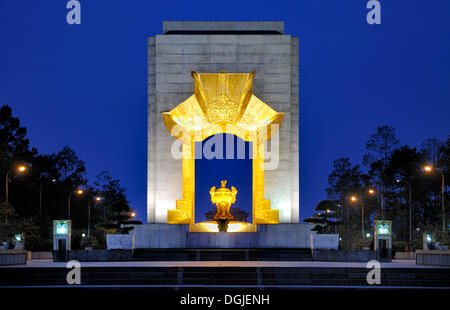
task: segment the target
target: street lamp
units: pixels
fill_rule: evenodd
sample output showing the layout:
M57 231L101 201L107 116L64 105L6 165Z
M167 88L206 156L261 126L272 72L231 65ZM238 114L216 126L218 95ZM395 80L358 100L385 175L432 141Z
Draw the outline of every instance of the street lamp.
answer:
M412 194L411 185L408 181L399 179L397 179L396 182L399 183L403 183L408 185L409 191L409 246L411 249L412 243Z
M85 192L81 189L77 189L77 190L72 191L69 193L68 200L68 219L70 219L71 214L70 210L71 212L71 197L73 193L76 193L77 195L81 195Z
M99 202L103 199L101 198L103 197L95 196L88 200L88 233L88 237L90 237L90 217L91 211L90 213L91 205L91 201L94 200L94 204Z
M43 189L45 181L47 181L48 183L49 173L45 172L41 172L39 180L39 220L41 223L42 219L43 193ZM52 180L51 178L51 183L55 184L57 180L54 177Z
M442 185L441 196L442 196L441 200L442 206L442 228L443 238L445 238L445 176L442 168L437 168L433 169L433 166L429 165L425 165L424 167L424 171L428 173L430 173L434 170L438 171L441 173Z
M363 238L365 234L364 233L364 215L365 211L364 198L362 195L360 199L361 201L361 219L362 233ZM373 195L377 193L376 189L370 188L367 190L368 194ZM351 195L350 198L351 202L357 202L359 198L355 195ZM383 203L383 198L382 194L380 194L382 203ZM382 213L383 215L383 207L381 207Z
M14 171L14 169L12 169L8 171L6 175L5 190L5 202L8 203L9 199L9 177L10 173ZM27 166L23 165L18 165L15 170L19 173L22 173L26 171L27 170Z
M361 217L362 233L363 238L364 236L364 200L361 196ZM356 202L358 201L358 197L354 195L353 194L350 198L350 199L352 202Z
M379 195L380 203L381 215L381 219L385 218L384 217L384 198L383 193L377 191L373 188L370 188L368 191L369 194L372 195L376 194Z

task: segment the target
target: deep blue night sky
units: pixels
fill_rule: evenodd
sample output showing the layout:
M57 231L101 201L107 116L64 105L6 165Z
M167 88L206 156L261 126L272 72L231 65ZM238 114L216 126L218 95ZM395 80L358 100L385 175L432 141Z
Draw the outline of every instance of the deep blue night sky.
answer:
M218 190L221 186L220 180L227 180L226 188L230 189L233 185L237 190L236 201L231 207L238 207L249 214L247 222L252 223L252 155L251 151L252 146L252 142L245 142L238 137L228 134L219 134L210 137L200 142L196 142L195 149L196 154L195 167L195 223L199 222L206 221L205 213L216 208L211 202L209 191L213 185ZM219 142L220 138L223 144L221 149L213 147L205 147L206 142L214 137L218 138L212 141ZM203 154L210 151L217 156L213 160ZM241 146L246 148L242 148L243 158L238 158L238 148ZM227 155L227 148L230 143L231 145ZM239 145L236 139L240 140ZM204 152L197 152L202 149ZM227 156L234 159L227 159Z
M58 152L65 145L71 146L85 162L91 179L102 170L108 169L127 188L128 198L142 219L146 220L147 96L147 36L162 33L162 20L284 20L286 33L300 37L300 218L309 217L316 203L325 197L325 189L334 158L349 156L354 163L360 163L368 137L380 125L394 126L402 143L418 147L424 139L431 137L445 139L450 132L450 0L418 1L382 1L382 24L369 26L366 22L366 0L336 1L311 0L305 1L158 1L82 1L82 25L66 24L66 0L16 1L0 0L0 103L12 106L13 112L28 129L31 142L42 153Z

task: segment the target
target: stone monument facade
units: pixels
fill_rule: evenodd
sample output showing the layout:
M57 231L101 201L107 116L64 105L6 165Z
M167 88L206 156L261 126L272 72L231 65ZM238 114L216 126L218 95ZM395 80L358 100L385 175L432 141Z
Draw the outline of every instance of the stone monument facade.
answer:
M148 224L166 224L168 220L168 210L176 209L176 201L182 198L182 161L171 158L171 148L174 140L164 125L162 113L170 111L194 93L194 81L191 76L191 71L202 73L217 73L223 70L228 72L245 73L256 71L253 84L253 93L275 110L284 113L284 120L279 132L279 164L277 169L264 171L264 191L265 199L270 200L271 208L279 211L279 224L298 223L299 219L299 60L299 47L298 38L284 33L284 22L204 22L168 21L163 23L163 34L149 37L148 42L148 199L147 204Z

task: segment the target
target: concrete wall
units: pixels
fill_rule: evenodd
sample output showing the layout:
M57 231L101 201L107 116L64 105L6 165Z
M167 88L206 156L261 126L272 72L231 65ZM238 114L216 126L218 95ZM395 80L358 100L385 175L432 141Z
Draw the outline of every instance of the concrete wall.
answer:
M339 245L339 234L312 234L310 235L311 241L311 249L320 249L337 250Z
M267 225L258 225L257 233L189 233L189 225L152 224L136 225L133 232L135 235L135 249L142 248L310 248L310 240L309 235L316 233L310 231L315 225L305 224L289 224Z
M134 246L134 240L135 236L132 234L107 234L106 236L107 246L107 250L118 249L127 249L132 250Z
M343 262L366 262L372 260L377 260L377 253L374 251L343 251L321 250L313 250L312 255L314 261L320 261Z
M193 94L194 81L190 75L191 69L200 72L218 72L223 69L229 72L249 72L256 69L256 76L254 80L254 94L277 111L286 113L280 132L280 161L278 169L265 172L265 198L271 200L272 208L279 210L281 223L299 223L299 157L298 148L299 138L299 49L298 38L283 34L284 22L234 22L230 23L212 22L168 22L163 24L166 33L187 30L222 30L261 30L281 33L279 34L167 34L152 36L148 40L148 223L167 223L167 209L175 209L176 199L182 199L182 169L181 160L173 160L169 151L174 140L165 128L161 113L169 111Z
M71 260L75 260L83 262L96 261L132 261L132 250L115 250L111 251L105 250L87 250L89 251L81 250L77 250L73 251L69 251L67 254L67 261Z
M450 251L432 250L417 250L416 253L416 264L419 265L427 265L446 266L450 266Z
M32 253L28 255L30 259L53 259L53 252L49 251L33 251L28 253Z
M414 260L415 258L415 252L398 252L398 250L395 254L395 259L410 260Z
M5 265L22 265L27 263L28 252L25 250L0 250L0 266Z

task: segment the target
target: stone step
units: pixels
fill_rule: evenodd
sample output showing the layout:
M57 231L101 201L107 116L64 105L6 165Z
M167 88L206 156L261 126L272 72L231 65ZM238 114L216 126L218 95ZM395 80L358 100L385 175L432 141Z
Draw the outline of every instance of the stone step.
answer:
M182 285L232 285L236 286L255 285L285 285L289 286L304 285L316 286L321 285L356 286L367 286L366 278L368 270L361 268L336 268L270 267L130 267L83 267L81 273L81 280L84 285L167 285L171 286ZM404 269L390 268L382 270L381 283L386 286L431 287L450 287L450 269L426 269L422 268ZM0 286L66 285L66 277L68 270L64 268L0 268Z
M147 249L145 250L139 249L134 251L133 260L154 261L312 261L311 249L195 249L174 249Z

